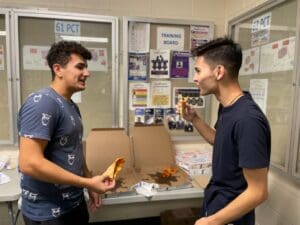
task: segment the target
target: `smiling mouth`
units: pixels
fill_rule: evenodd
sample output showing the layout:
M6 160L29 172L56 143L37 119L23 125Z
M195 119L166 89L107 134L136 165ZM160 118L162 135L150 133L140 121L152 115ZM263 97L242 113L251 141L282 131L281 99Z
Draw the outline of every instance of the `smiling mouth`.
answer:
M85 84L86 82L85 78L84 80L82 79L83 80L79 80L79 82Z

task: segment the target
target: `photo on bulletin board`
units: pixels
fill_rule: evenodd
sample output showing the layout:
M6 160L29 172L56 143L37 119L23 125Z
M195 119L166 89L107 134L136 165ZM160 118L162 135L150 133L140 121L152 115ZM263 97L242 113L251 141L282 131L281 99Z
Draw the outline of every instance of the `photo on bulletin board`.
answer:
M147 73L148 61L148 57L146 53L129 53L128 78L128 80L141 81L147 80Z
M174 87L173 90L173 106L176 106L179 98L178 97L180 96L184 98L187 98L187 103L193 107L194 108L204 108L205 106L205 98L202 96L200 96L200 91L198 88L184 87Z
M135 110L135 108L143 108L148 106L149 98L149 83L138 82L134 82L129 84L129 98L130 110Z
M162 79L160 78L166 79L164 78L169 78L170 70L170 50L161 50L151 49L150 52L150 78L157 78Z
M171 72L170 77L173 78L188 78L189 72L189 61L190 53L187 51L172 51L171 64Z

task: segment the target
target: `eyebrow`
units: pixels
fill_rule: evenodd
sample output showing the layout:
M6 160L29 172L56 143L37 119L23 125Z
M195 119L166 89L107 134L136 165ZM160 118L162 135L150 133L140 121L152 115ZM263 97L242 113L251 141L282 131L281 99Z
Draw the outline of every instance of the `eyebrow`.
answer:
M194 69L196 72L200 72L200 69L198 67L194 67Z
M88 66L88 64L86 63L80 62L75 65L77 66L82 66L87 68Z

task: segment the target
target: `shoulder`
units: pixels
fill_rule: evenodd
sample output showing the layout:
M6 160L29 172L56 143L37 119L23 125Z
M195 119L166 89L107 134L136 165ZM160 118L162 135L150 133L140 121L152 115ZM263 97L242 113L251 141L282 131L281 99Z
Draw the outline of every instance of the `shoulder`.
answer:
M260 128L262 128L267 131L270 130L269 125L268 119L258 105L254 101L249 93L246 93L240 101L235 114L236 116L236 126L241 129L243 128L252 130L256 130Z
M47 88L45 88L30 94L27 98L23 105L23 106L30 105L30 107L41 107L50 108L54 106L60 106L57 108L63 107L63 104L60 98L55 95L52 91Z
M31 118L35 115L49 115L53 116L58 115L63 107L63 104L61 100L56 96L47 88L40 90L29 95L28 97L20 109L19 114L20 119L24 118L29 116Z

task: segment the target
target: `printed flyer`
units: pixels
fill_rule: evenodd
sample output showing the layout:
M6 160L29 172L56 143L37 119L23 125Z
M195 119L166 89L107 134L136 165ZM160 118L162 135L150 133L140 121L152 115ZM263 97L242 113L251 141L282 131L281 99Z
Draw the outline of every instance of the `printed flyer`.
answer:
M189 72L189 57L190 55L188 51L173 51L172 54L171 73L171 78L188 78Z
M145 53L129 53L129 57L128 76L128 80L136 80L134 81L141 80L146 80L147 78L147 67L148 61L147 54Z
M151 49L150 52L150 78L168 78L170 77L170 73L169 69L170 65L169 66L170 60L170 50L159 50Z

